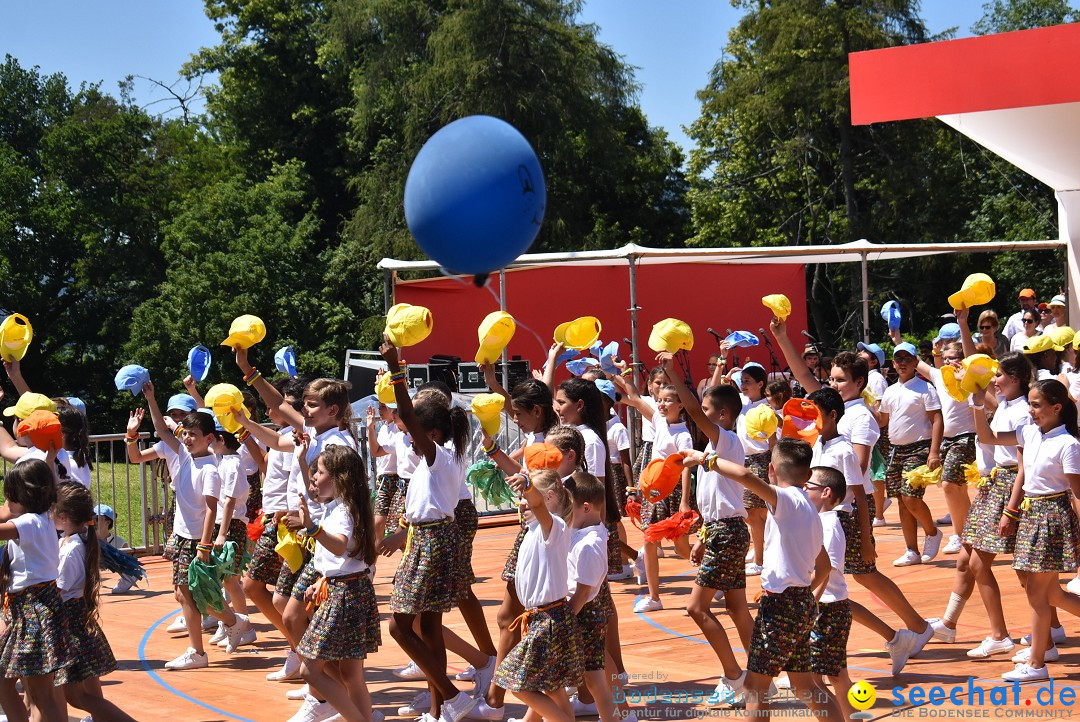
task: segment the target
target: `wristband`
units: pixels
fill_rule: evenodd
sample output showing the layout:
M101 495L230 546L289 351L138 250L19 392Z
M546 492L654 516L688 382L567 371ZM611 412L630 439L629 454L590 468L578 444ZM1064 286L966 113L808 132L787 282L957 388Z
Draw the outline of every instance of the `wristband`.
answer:
M406 379L404 378L400 378L396 379L392 379L389 383L389 385L393 386L406 383Z
M261 377L261 373L256 369L251 376L244 380L245 384L250 387L256 381Z
M1002 514L1012 520L1017 521L1020 519L1020 514L1018 510L1014 510L1007 507L1004 507L1002 513Z
M178 424L173 432L175 438L179 439L183 431L183 424Z
M321 524L316 524L306 530L306 536L310 538L316 537L321 531Z
M972 405L971 408L975 410L984 410L984 405Z
M139 440L137 436L136 438L125 438L125 444L130 445L134 445L138 444Z
M941 357L943 356L943 352L935 350L933 350L931 354L935 357Z
M715 471L715 467L718 456L715 454L710 454L705 457L703 465L706 471Z
M633 368L629 367L621 371L619 375L622 377L626 377L630 376L633 372Z
M484 446L482 450L489 457L493 456L499 452L500 448L498 443L493 439L490 447Z
M250 432L246 429L242 429L236 436L237 440L242 444L250 437Z
M389 374L391 383L398 381L403 381L407 378L407 374L405 370L398 370L400 371L393 372Z
M522 473L521 475L525 480L526 484L524 490L527 491L532 488L532 484L530 476L526 474Z
M403 529L407 529L409 526L408 522L403 517L399 519L399 528Z
M213 550L213 545L209 544L197 543L197 551L208 551L208 552Z

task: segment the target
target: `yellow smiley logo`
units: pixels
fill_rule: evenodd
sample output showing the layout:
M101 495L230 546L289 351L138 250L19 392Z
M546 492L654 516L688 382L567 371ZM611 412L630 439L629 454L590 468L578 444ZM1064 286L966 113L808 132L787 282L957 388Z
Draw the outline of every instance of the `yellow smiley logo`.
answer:
M876 692L872 685L864 681L857 681L848 691L848 699L853 708L861 711L868 709L874 705L876 701Z

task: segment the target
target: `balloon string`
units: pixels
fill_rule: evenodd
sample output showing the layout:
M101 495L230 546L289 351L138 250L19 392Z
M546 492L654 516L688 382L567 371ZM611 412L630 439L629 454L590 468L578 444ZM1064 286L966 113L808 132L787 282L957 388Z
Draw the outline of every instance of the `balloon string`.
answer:
M540 348L541 354L545 359L549 348L544 342L541 336L532 329L515 318L515 322L516 326L525 330L534 336ZM448 271L440 265L439 272L448 278L465 286L471 285L459 276ZM500 308L504 306L501 298L493 288L490 279L483 286L490 293ZM504 273L501 269L499 272Z

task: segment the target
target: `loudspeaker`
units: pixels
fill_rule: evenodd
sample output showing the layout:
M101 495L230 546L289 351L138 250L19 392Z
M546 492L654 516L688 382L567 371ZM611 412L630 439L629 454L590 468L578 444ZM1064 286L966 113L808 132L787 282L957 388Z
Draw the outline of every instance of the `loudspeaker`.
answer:
M381 358L372 359L349 357L344 370L344 380L350 384L349 395L350 402L354 402L360 399L375 393L375 387L377 372L385 368L385 363Z
M426 383L430 380L429 368L428 364L412 364L407 366L407 383L410 388L415 389Z
M459 387L458 378L459 374L458 370L461 358L456 356L440 355L434 355L429 358L429 381L440 381L444 383L454 392L458 391Z
M463 362L458 365L458 377L459 391L462 393L484 393L490 390L485 380L479 364L470 362L467 363Z
M500 362L496 366L496 376L505 389L509 392L518 384L531 378L531 369L529 360L512 359L504 364Z

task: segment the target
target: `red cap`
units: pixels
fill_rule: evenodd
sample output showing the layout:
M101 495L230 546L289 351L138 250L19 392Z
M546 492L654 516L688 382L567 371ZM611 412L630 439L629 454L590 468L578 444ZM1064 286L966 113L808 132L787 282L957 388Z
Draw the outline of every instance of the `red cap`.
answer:
M523 453L525 465L529 471L535 471L543 469L547 469L556 470L561 463L563 458L562 452L556 447L552 445L544 443L538 443L527 446Z
M1033 289L1027 288L1023 288L1019 293L1019 298L1022 299L1029 298L1033 299L1036 298L1036 294Z
M37 448L48 452L51 446L58 450L63 447L63 440L60 422L57 415L51 412L43 410L33 412L17 426L17 436L28 436L32 444Z

